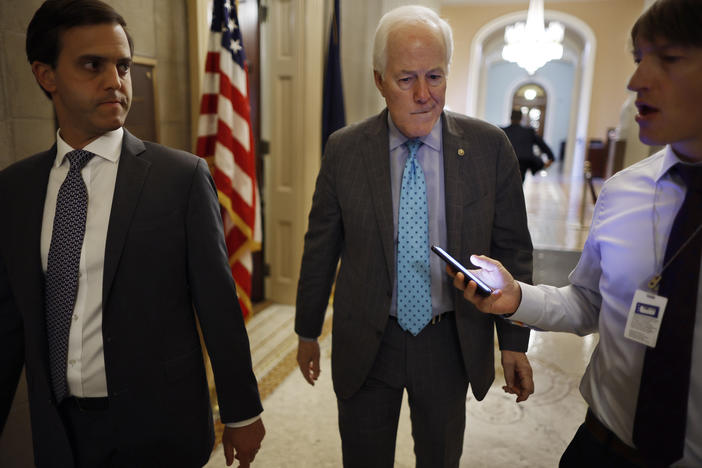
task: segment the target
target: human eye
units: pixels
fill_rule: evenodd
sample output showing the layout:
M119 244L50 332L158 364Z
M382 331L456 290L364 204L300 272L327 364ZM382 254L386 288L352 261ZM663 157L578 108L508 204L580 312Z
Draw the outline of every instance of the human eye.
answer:
M401 89L409 89L413 81L413 77L411 76L400 76L397 80L398 84Z
M444 77L443 74L439 73L430 73L428 76L428 81L430 85L435 86L441 85L443 82Z
M83 61L82 66L85 69L92 72L95 72L99 70L101 66L101 61L98 59L88 58Z
M121 75L126 75L129 71L131 67L131 61L124 61L119 63L118 63L117 67L120 74Z
M674 54L663 54L660 56L660 60L664 63L668 64L672 64L678 62L682 57L678 55Z

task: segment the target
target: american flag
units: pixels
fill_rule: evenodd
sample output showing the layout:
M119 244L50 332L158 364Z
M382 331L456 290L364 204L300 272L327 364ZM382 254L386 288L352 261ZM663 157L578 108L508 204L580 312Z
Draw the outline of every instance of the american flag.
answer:
M230 0L214 0L209 43L206 61L198 130L197 154L207 160L217 188L229 257L229 261L244 318L252 313L251 295L252 279L252 253L261 249L260 205L258 196L253 135L250 116L248 73L235 4Z

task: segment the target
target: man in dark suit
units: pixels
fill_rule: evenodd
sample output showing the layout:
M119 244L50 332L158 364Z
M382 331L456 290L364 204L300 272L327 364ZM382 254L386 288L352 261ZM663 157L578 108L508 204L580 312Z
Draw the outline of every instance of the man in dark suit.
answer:
M27 30L27 55L37 82L52 100L60 128L53 148L21 161L0 172L0 215L5 227L0 232L0 428L4 425L23 363L26 367L36 465L40 467L155 466L196 467L207 463L213 444L213 424L202 352L197 327L198 320L213 365L222 422L228 423L222 439L228 464L236 457L244 467L253 460L265 432L260 416L262 409L251 362L249 345L227 260L215 188L205 162L193 155L137 139L122 127L131 102L130 66L133 48L121 15L99 0L50 0L38 9Z
M511 124L503 129L510 141L518 158L522 181L524 181L527 170L531 170L532 174L551 165L555 159L553 152L539 135L535 132L533 128L521 125L522 113L520 109L516 109L511 112ZM546 154L548 159L545 163L540 156L534 155L533 145L538 146L541 151Z
M494 378L493 335L497 327L507 391L524 401L533 391L532 373L526 355L529 331L480 313L453 291L440 258L430 254L429 244L438 244L465 264L472 252L491 252L531 281L532 251L516 157L502 131L483 122L443 110L449 61L453 47L450 27L429 8L413 6L395 9L381 18L374 41L374 80L388 107L378 115L334 133L327 144L312 203L299 280L295 329L299 336L298 363L305 379L312 385L319 376L319 337L335 276L332 352L332 377L337 398L344 464L348 467L392 467L398 420L404 389L408 392L418 467L457 467L462 452L466 415L466 396L469 382L478 401L485 396ZM413 196L425 208L410 216ZM406 233L422 226L414 238Z

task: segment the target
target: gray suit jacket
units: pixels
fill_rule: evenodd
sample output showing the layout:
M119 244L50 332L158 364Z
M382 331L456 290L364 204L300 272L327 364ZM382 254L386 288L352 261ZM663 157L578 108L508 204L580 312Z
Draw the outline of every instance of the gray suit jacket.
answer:
M213 365L223 421L239 421L253 417L262 411L251 363L248 340L228 263L215 187L204 160L187 153L137 139L125 130L108 229L104 262L102 325L106 376L117 447L134 456L134 466L200 466L208 460L213 444L213 426L202 351L196 324L198 318ZM26 366L36 466L42 467L73 467L70 445L51 390L44 306L44 279L40 255L40 237L47 180L57 151L55 146L0 171L0 218L4 224L0 237L0 430L4 424L22 366Z
M373 364L388 319L396 268L390 174L387 114L387 109L378 115L338 131L329 138L318 178L309 219L298 287L295 330L300 336L315 337L320 334L339 259L341 260L335 287L332 352L332 374L335 391L340 398L350 397L361 387ZM532 250L518 165L511 146L504 133L490 124L453 113L443 112L442 120L448 252L467 266L470 254L484 254L500 260L517 279L531 283ZM455 290L454 300L458 333L464 362L474 395L479 400L484 397L494 378L494 329L496 325L501 349L526 351L530 331L498 318L480 313Z

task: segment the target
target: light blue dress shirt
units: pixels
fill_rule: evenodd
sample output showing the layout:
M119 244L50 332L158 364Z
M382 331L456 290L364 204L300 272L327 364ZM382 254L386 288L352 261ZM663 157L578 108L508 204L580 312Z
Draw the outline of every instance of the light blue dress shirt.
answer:
M630 305L637 289L647 289L647 283L661 268L671 227L686 194L686 188L681 179L668 170L679 161L669 146L654 155L619 172L606 181L598 198L589 235L578 264L569 277L571 285L560 288L542 285L532 286L521 283L522 301L512 319L546 330L570 332L582 335L599 332L600 337L580 385L580 391L595 415L624 442L633 446L632 436L638 393L646 347L625 337L624 332ZM671 466L677 467L702 467L702 372L702 288L698 286L694 332L684 458Z

